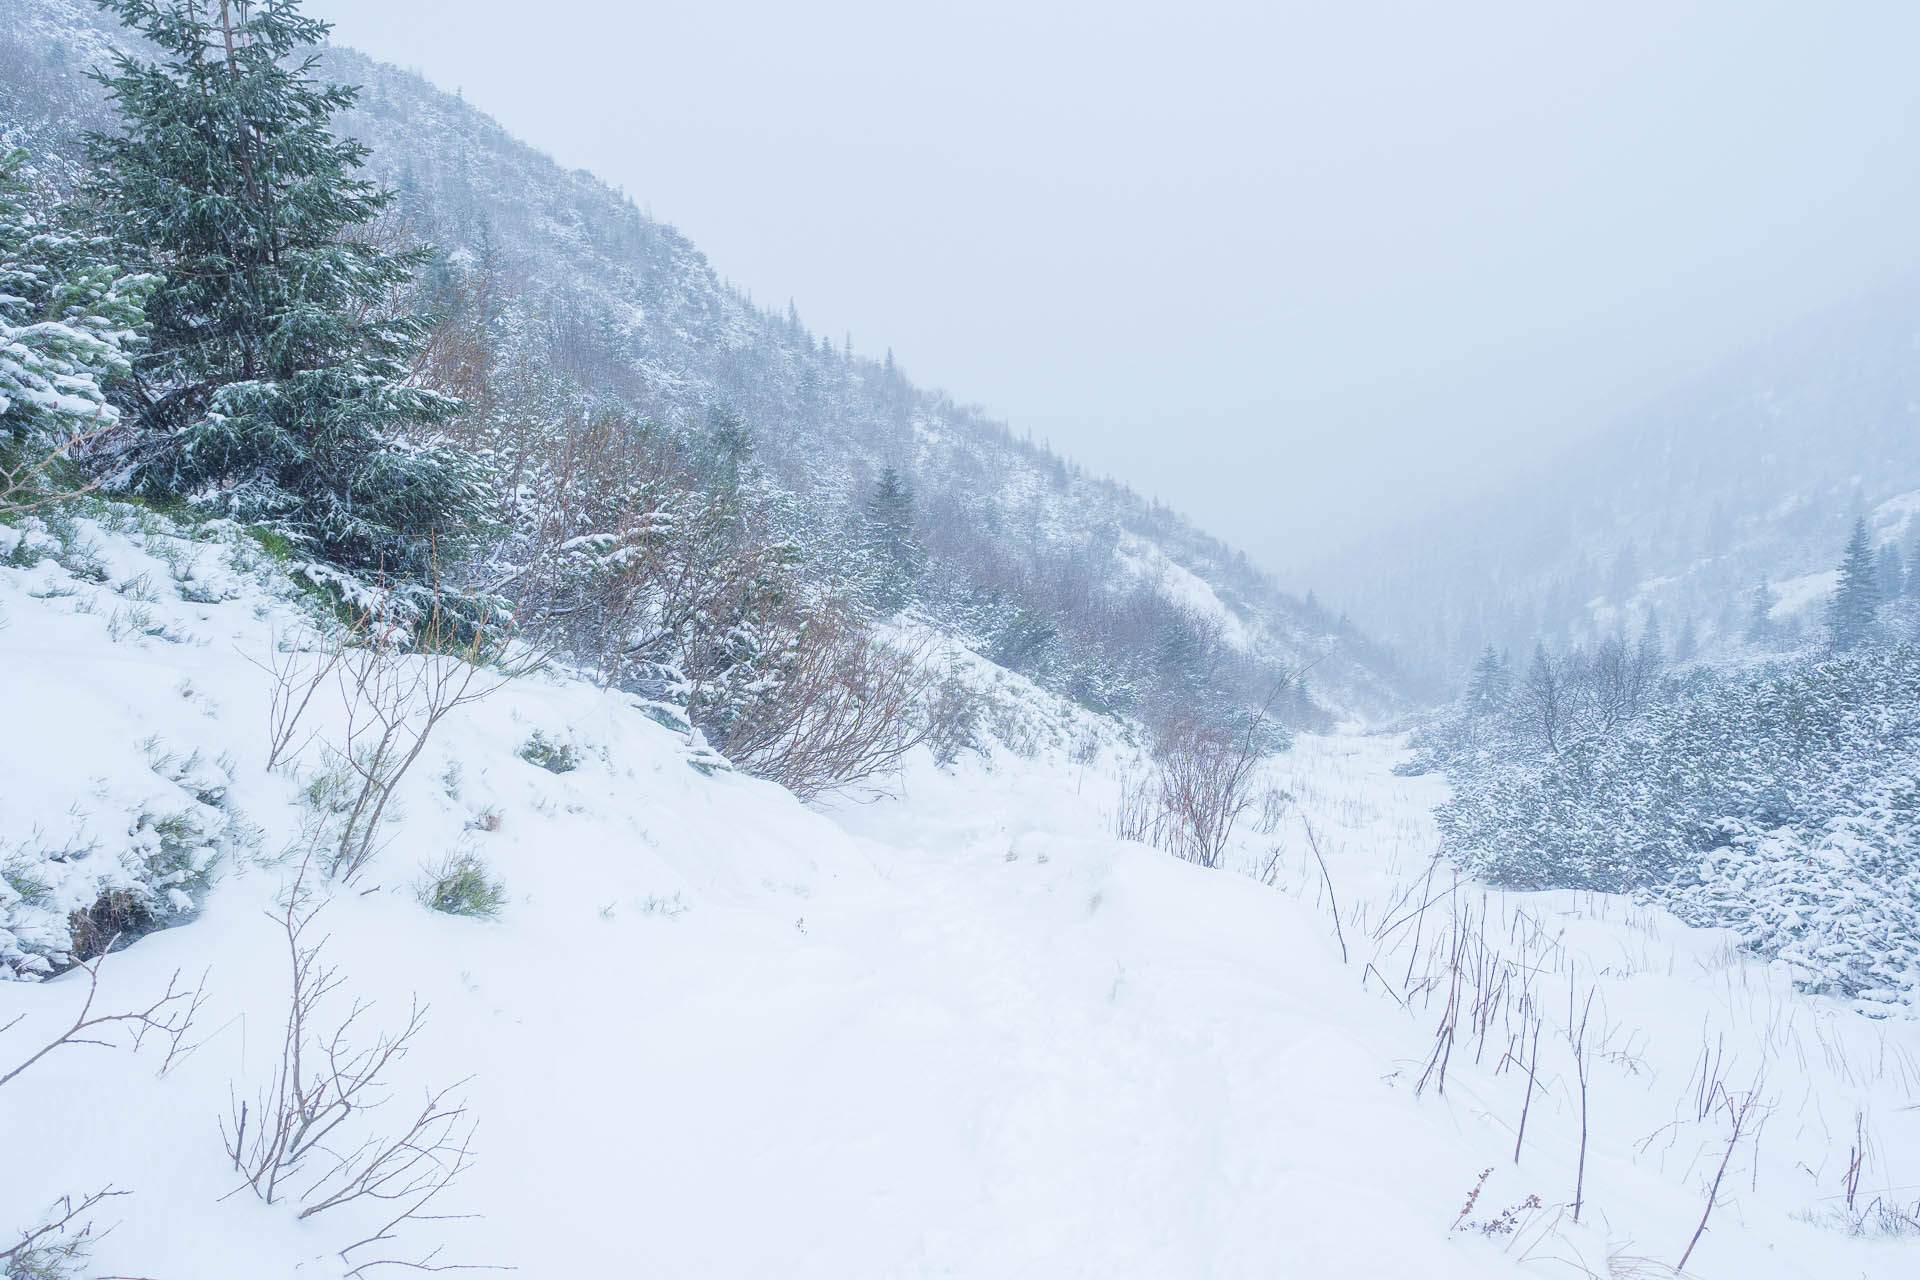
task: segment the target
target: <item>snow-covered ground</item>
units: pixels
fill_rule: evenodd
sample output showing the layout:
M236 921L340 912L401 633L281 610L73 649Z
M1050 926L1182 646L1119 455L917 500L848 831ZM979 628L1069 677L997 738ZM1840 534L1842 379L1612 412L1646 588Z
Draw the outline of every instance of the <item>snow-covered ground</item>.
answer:
M1768 616L1778 622L1799 617L1813 624L1820 620L1819 610L1832 597L1839 584L1840 574L1838 570L1824 570L1770 584L1775 599Z
M513 1266L529 1276L1416 1277L1671 1275L1715 1197L1685 1275L1722 1279L1920 1275L1920 1235L1873 1234L1875 1199L1911 1214L1920 1195L1920 1025L1876 1023L1792 993L1782 975L1665 916L1613 898L1483 894L1433 862L1436 779L1394 777L1400 741L1355 731L1304 740L1278 759L1224 871L1205 871L1108 835L1123 770L1138 766L1119 734L1007 677L993 697L1026 705L1028 726L944 771L917 760L895 798L804 808L772 785L691 765L688 743L621 696L558 677L526 676L453 713L407 778L382 849L351 886L332 885L308 934L341 979L316 1019L328 1031L364 1000L352 1043L400 1030L416 997L430 1010L380 1109L353 1117L328 1144L346 1151L410 1118L426 1088L455 1085L477 1124L471 1170L429 1209L449 1216L338 1258L383 1219L355 1204L301 1218L299 1191L269 1206L242 1184L223 1148L220 1120L267 1085L280 1056L292 969L279 913L315 814L305 795L346 723L336 690L310 708L294 766L267 770L273 655L301 635L302 609L243 538L215 529L196 542L126 514L73 527L37 554L0 545L0 668L9 692L0 750L0 858L45 886L0 904L27 933L96 891L194 815L178 892L198 918L144 938L102 965L94 1013L146 1005L177 971L206 992L185 1052L162 1072L165 1044L63 1047L0 1086L0 1229L30 1227L59 1196L117 1189L91 1213L100 1237L83 1274L225 1279L340 1275L380 1257ZM79 972L1 988L0 1076L70 1023L88 985ZM419 905L416 886L450 851L478 855L506 889L498 920L450 918ZM533 734L571 749L578 767L556 774L521 757Z

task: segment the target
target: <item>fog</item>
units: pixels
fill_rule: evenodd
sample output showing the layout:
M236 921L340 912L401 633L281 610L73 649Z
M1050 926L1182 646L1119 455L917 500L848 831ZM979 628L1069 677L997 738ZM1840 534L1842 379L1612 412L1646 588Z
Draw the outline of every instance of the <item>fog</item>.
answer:
M565 164L591 169L691 236L721 274L765 304L795 302L808 325L875 357L890 347L908 372L1191 514L1284 577L1393 520L1513 471L1736 347L1913 267L1920 211L1919 5L1887 3L1344 4L887 4L858 1L646 5L600 0L312 0L308 10L337 23L335 37L453 88Z

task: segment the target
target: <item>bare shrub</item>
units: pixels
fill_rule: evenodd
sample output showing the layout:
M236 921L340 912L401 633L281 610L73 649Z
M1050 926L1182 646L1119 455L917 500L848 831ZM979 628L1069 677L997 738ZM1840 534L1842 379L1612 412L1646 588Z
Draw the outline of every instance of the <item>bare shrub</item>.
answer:
M1538 1083L1539 1053L1539 1040L1545 1019L1533 1008L1530 996L1522 996L1519 1008L1521 1024L1520 1048L1525 1059L1513 1058L1514 1062L1524 1060L1527 1081L1516 1131L1516 1137L1513 1160L1516 1165L1520 1162L1532 1100ZM1531 1035L1526 1033L1530 1021Z
M521 432L507 423L517 409L487 427L497 453L517 460L509 508L499 513L509 533L474 579L477 590L507 596L527 629L586 664L605 683L680 707L713 747L745 772L772 779L807 800L838 787L856 786L894 769L905 754L924 742L941 762L951 762L973 739L968 692L939 680L926 645L898 644L873 634L860 604L863 578L830 536L805 545L814 529L805 513L779 498L757 467L751 433L724 409L682 429L615 413L583 413L571 422ZM443 354L451 376L472 362L450 341Z
M1157 792L1154 775L1150 773L1143 776L1123 775L1113 825L1114 833L1119 839L1157 845L1158 820L1162 811L1157 804Z
M948 675L940 680L926 701L924 711L928 724L926 743L936 763L944 768L953 764L964 750L975 744L979 716L974 694L958 676Z
M703 475L657 427L615 414L597 414L551 438L509 446L528 474L533 501L501 515L521 527L498 551L498 563L483 590L508 594L525 625L586 662L610 685L657 681L661 669L683 665L702 642L722 644L732 627L784 606L790 594L789 576L796 552L765 503L751 499L738 484Z
M1856 1107L1856 1132L1854 1142L1849 1152L1849 1161L1843 1176L1843 1184L1845 1207L1849 1214L1856 1211L1861 1179L1871 1150L1866 1132L1865 1111Z
M1253 783L1265 749L1261 732L1279 696L1298 678L1298 673L1281 678L1257 713L1238 728L1207 722L1191 715L1165 722L1155 736L1153 774L1140 781L1124 784L1114 829L1121 838L1147 842L1184 860L1211 868L1219 866L1239 820L1255 802Z
M0 1076L0 1086L4 1086L56 1050L80 1046L112 1047L114 1042L104 1037L111 1033L124 1038L129 1048L138 1050L150 1036L165 1043L167 1050L161 1069L165 1072L179 1056L191 1050L184 1041L205 998L204 983L191 990L182 987L178 970L171 977L164 992L143 1008L108 1014L94 1013L100 973L111 951L111 939L100 955L90 963L79 966L88 976L88 993L73 1021L64 1030ZM0 1036L10 1031L25 1018L23 1013L0 1027Z
M291 968L292 986L280 1059L267 1083L250 1102L235 1097L230 1114L220 1124L224 1147L244 1186L268 1204L295 1202L302 1220L351 1205L374 1214L354 1230L364 1233L338 1251L356 1276L385 1265L422 1270L455 1269L436 1262L439 1246L414 1259L383 1256L407 1225L438 1220L424 1211L470 1167L473 1126L463 1101L447 1100L458 1084L428 1094L417 1111L402 1113L391 1126L369 1122L390 1099L389 1071L406 1055L426 1023L427 1009L415 1003L400 1030L363 1037L359 1026L371 1006L356 1000L343 1018L331 1022L324 1012L343 980L337 969L320 960L325 938L309 941L308 932L317 913L303 863L279 916Z
M117 1039L137 1052L151 1036L166 1046L160 1071L164 1072L193 1047L185 1042L205 998L204 983L189 991L181 986L177 970L162 994L142 1008L110 1014L95 1013L100 974L111 951L111 939L93 963L80 966L88 978L88 993L71 1023L0 1075L1 1088L58 1050L78 1046L113 1047ZM90 1213L103 1201L126 1194L109 1185L76 1201L70 1196L61 1197L36 1225L20 1229L14 1242L0 1249L0 1275L21 1280L61 1280L86 1261L92 1243L97 1239ZM0 1038L15 1029L27 1016L21 1013L0 1027Z
M1424 1092L1430 1082L1444 1096L1447 1076L1462 1020L1468 1013L1465 985L1476 973L1468 957L1475 953L1475 942L1484 945L1484 916L1479 931L1473 929L1471 909L1467 910L1464 920L1456 908L1448 945L1448 957L1445 975L1446 998L1434 1033L1434 1043L1415 1087L1416 1096Z
M1490 1166L1480 1172L1473 1187L1467 1193L1462 1207L1455 1219L1451 1229L1456 1231L1460 1230L1467 1224L1472 1213L1476 1206L1487 1181L1494 1169Z
M890 772L917 746L954 731L955 700L938 698L942 677L929 660L928 642L898 646L883 639L848 609L832 606L806 613L793 609L782 619L781 660L770 686L745 707L716 745L738 768L777 782L804 800Z
M1559 751L1568 719L1570 694L1563 664L1548 652L1543 645L1537 645L1518 700L1526 718L1537 730L1542 741L1551 754Z
M1472 1230L1488 1237L1514 1236L1524 1222L1545 1207L1537 1194L1530 1194L1518 1202L1508 1206L1486 1220L1459 1223L1455 1230Z
M1758 1100L1762 1081L1756 1077L1753 1087L1741 1094L1725 1096L1722 1102L1729 1126L1728 1140L1721 1159L1710 1185L1702 1216L1674 1270L1682 1273L1705 1231L1712 1212L1717 1205L1721 1187L1734 1153L1742 1137L1754 1132L1757 1124L1763 1121L1770 1107Z
M325 835L328 850L324 867L328 876L350 884L378 850L377 838L396 788L423 752L432 734L451 713L496 691L521 669L490 665L489 637L483 628L460 640L458 627L437 610L412 630L395 623L367 622L352 631L362 643L343 642L327 665L343 698L346 723L330 754L334 766L320 799L331 823Z
M312 731L301 738L299 728L316 694L325 686L355 640L356 627L348 626L319 636L316 644L306 648L276 636L265 662L244 654L248 661L270 676L269 695L267 769L294 763L313 739Z
M1251 732L1241 735L1189 721L1162 731L1157 744L1158 802L1164 818L1157 844L1185 860L1209 867L1218 867L1236 823L1253 802L1249 781L1260 755L1251 742Z

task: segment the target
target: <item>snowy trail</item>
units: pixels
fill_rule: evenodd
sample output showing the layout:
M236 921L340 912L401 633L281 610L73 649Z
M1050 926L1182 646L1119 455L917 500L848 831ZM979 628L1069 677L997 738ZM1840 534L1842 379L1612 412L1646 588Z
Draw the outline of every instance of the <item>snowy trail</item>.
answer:
M1289 993L1338 982L1317 938L1290 938L1272 893L1133 850L1033 839L1014 862L990 850L903 853L889 883L848 865L802 893L780 890L733 908L700 901L680 919L611 920L574 908L543 923L451 940L384 904L338 903L333 940L351 944L357 985L389 974L432 997L435 1066L471 1065L485 1153L464 1199L484 1216L463 1241L475 1256L507 1258L536 1275L626 1274L632 1264L670 1275L1268 1275L1283 1260L1308 1274L1473 1276L1486 1271L1444 1247L1442 1232L1355 1235L1354 1212L1443 1222L1449 1205L1421 1170L1469 1158L1378 1082L1378 1056L1339 1015ZM251 941L269 951L272 932L257 915L149 940L170 962L231 972ZM211 1114L188 1106L140 1193L145 1212L205 1212L163 1178L164 1150L209 1148ZM151 1262L156 1241L130 1221L111 1243ZM112 1101L98 1100L99 1137L124 1129ZM255 1235L228 1261L238 1275L262 1243ZM204 1170L183 1192L203 1191L219 1174ZM218 1256L195 1248L195 1266L218 1267Z
M513 954L462 957L487 999L515 1011L514 1039L564 1047L570 1080L557 1091L544 1055L491 1063L474 1096L481 1114L513 1114L511 1134L489 1123L484 1184L503 1168L538 1168L555 1135L591 1135L617 1158L602 1175L521 1186L511 1221L487 1211L507 1247L526 1221L628 1222L665 1275L1271 1275L1282 1260L1306 1274L1468 1276L1487 1270L1443 1241L1450 1196L1426 1171L1449 1163L1470 1179L1470 1154L1380 1082L1381 1049L1354 1026L1356 1012L1303 994L1344 988L1320 935L1298 930L1290 903L1257 886L1091 838L1028 831L1010 848L975 828L950 845L920 850L843 846L815 883L658 922L639 953L617 919L555 939L576 974L621 974L623 1017L607 1018L602 992L575 1006ZM531 1265L554 1275L609 1267L604 1241L563 1231ZM1438 1224L1420 1236L1355 1232L1359 1208ZM462 1040L503 1039L484 1019L449 1031L443 1003L439 1031Z

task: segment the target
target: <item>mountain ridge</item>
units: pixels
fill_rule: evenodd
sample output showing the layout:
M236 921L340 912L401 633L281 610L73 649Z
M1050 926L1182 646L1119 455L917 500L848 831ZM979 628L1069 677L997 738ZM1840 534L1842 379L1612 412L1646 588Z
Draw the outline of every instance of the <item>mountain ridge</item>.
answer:
M1817 609L1854 520L1865 517L1876 545L1890 540L1907 553L1920 494L1920 465L1903 446L1920 430L1920 281L1910 275L1846 303L1819 311L1675 384L1519 476L1384 532L1368 546L1320 566L1322 578L1348 584L1341 601L1363 625L1402 650L1431 681L1451 685L1486 643L1500 648L1592 642L1617 630L1637 630L1656 614L1671 640L1690 618L1702 644L1732 653L1741 647L1754 587L1765 577L1776 591L1774 618L1789 637L1818 635ZM1391 565L1380 554L1387 545L1424 549Z

